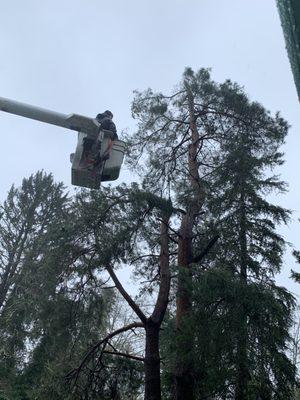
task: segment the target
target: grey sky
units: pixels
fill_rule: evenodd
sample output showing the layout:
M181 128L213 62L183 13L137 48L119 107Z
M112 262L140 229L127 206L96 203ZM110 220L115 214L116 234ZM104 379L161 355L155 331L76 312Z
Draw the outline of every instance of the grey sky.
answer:
M117 128L131 130L135 127L129 111L133 90L151 88L167 92L177 83L185 67L190 66L195 69L211 66L213 79L220 81L229 78L243 85L253 100L258 100L273 112L280 110L282 114L292 125L285 149L287 161L281 172L284 179L289 183L290 191L286 196L277 198L281 205L295 210L294 221L289 227L281 229L287 239L300 249L300 224L295 221L300 214L299 166L300 122L300 108L285 49L279 18L274 0L50 0L0 0L0 96L25 102L65 113L77 112L91 117L108 108L114 111ZM76 134L56 127L1 113L0 118L1 146L2 155L0 159L0 199L3 200L11 183L20 184L22 178L42 168L70 187L70 170L69 155L76 145ZM288 279L290 267L297 268L292 258L287 255L288 264L279 280L281 284L286 285L295 292L300 289ZM129 172L123 171L120 180L130 180Z

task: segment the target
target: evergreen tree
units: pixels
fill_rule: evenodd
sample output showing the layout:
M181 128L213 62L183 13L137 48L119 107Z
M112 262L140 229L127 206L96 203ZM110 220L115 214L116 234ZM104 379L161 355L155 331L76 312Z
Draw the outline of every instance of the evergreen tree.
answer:
M1 364L0 393L4 398L17 399L65 399L74 397L65 381L65 376L81 358L83 352L104 333L109 322L109 312L116 301L110 290L102 291L103 283L101 276L96 274L86 232L88 228L83 226L79 217L78 204L70 202L63 192L63 185L53 183L53 177L40 172L23 181L21 189L12 188L2 208L2 223L0 232L2 237L2 270L1 280L3 300L0 318L1 340ZM124 392L120 385L125 386L124 382L134 382L131 378L135 373L130 363L113 363L117 371L115 378L103 375L101 383L103 398L111 398L111 392Z
M225 312L223 318L227 325L220 331L224 334L226 326L234 333L225 345L229 375L222 380L220 374L220 364L203 362L199 375L199 361L193 357L198 338L191 324L193 309L200 312L204 332L209 321L203 302L193 302L192 296L193 266L199 274L199 265L220 236L215 252L210 253L216 259L209 264L222 274L226 272L229 288L233 285L239 293L253 290L252 285L260 285L261 302L265 299L266 308L271 296L274 300L273 312L280 303L284 304L276 316L272 316L282 328L282 334L274 345L273 354L277 354L278 364L271 366L278 376L262 386L288 393L293 379L293 369L284 355L284 348L289 337L287 332L293 301L287 292L281 291L274 285L273 278L281 266L284 241L275 231L275 224L288 221L289 212L268 202L265 197L273 190L284 191L284 185L275 176L267 177L266 173L282 163L282 156L278 149L283 142L287 131L287 124L278 114L273 118L259 103L251 102L241 88L230 81L220 84L213 83L208 71L203 69L196 73L187 68L182 80L172 95L168 96L148 90L142 93L137 93L132 107L133 115L138 121L138 131L129 139L129 164L138 168L144 178L143 185L147 190L168 194L176 208L181 211L172 222L173 241L177 243L177 297L176 330L177 351L174 371L176 386L175 393L176 399L204 398L207 392L206 384L209 376L215 376L222 385L222 391L227 384L235 394L235 399L245 399L251 395L249 385L251 374L248 355L250 354L248 306L239 295ZM271 356L261 367L260 376L265 376L271 362ZM254 363L252 378L258 372L257 362L262 357L258 355ZM205 341L198 350L207 356ZM259 332L254 340L264 344ZM216 348L223 344L214 336ZM283 388L283 376L287 377L285 392ZM267 349L261 349L269 354Z
M285 241L276 231L276 224L288 222L289 211L267 201L267 195L284 191L285 186L276 175L272 175L272 170L282 164L282 155L279 149L283 142L287 132L287 123L277 114L274 119L260 104L250 102L238 86L228 83L227 87L228 95L235 98L235 113L239 114L242 122L222 140L219 151L215 158L216 168L210 176L207 223L210 230L217 230L220 237L217 249L211 253L210 274L219 276L224 292L217 290L218 295L213 302L210 294L208 299L214 309L218 324L225 316L227 328L231 333L231 355L227 352L230 362L228 366L230 371L224 382L230 383L229 387L234 392L236 400L262 398L266 399L277 398L287 399L291 396L294 379L294 369L286 354L294 304L294 298L283 288L277 287L274 281L274 275L281 269ZM202 285L204 293L208 292Z
M238 120L229 110L231 99L227 98L223 87L212 81L208 70L202 69L195 74L191 69L186 69L181 82L172 95L166 96L160 93L155 93L150 89L142 93L137 93L132 106L133 115L138 121L138 131L132 136L127 138L130 150L129 159L129 164L134 167L138 164L138 171L142 171L143 177L143 184L146 189L162 195L166 194L171 197L174 205L179 211L172 230L174 235L173 239L177 244L177 262L178 267L177 288L176 325L178 342L181 348L177 354L177 363L174 372L177 399L193 399L195 386L192 361L192 337L184 333L185 320L189 318L192 308L191 297L188 289L192 263L198 256L194 251L194 230L201 220L202 209L205 199L205 182L204 178L212 166L212 160L211 155L220 139Z
M27 348L26 343L28 333L31 329L32 306L37 307L35 295L36 290L42 291L42 287L31 287L38 273L38 261L44 257L47 241L47 232L55 227L60 229L60 223L67 204L67 199L63 192L63 185L53 183L53 177L42 172L39 172L29 178L23 180L21 188L11 187L6 200L1 207L0 238L0 305L0 319L2 362L2 369L6 375L13 377L16 372L22 369ZM11 385L5 379L3 374L2 387Z

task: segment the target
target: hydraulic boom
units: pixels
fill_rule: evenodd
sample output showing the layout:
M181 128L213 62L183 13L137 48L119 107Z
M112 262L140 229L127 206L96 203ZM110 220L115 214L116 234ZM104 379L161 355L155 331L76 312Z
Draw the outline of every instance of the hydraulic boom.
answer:
M78 132L78 141L75 153L72 156L72 184L75 185L95 189L99 189L101 181L108 181L117 179L119 175L124 156L125 142L118 140L112 141L112 132L101 129L101 124L96 119L87 117L77 114L72 114L68 115L48 110L19 102L0 97L0 110L9 113L36 120L46 123L58 126ZM91 144L87 150L87 139Z
M8 99L0 97L0 110L9 113L32 119L40 121L46 123L62 127L79 132L83 132L92 135L96 136L99 131L100 125L96 119L90 118L80 115L76 114L72 114L68 115L48 110L23 103Z

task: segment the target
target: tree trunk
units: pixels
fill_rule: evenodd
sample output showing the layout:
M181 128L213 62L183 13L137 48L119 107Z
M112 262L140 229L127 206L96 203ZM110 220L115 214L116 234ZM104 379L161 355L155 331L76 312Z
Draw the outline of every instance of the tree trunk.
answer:
M160 366L159 343L159 337L160 325L154 323L150 318L147 322L145 329L146 331L146 338L145 361L145 391L144 400L161 400Z
M237 350L237 378L236 387L235 400L246 400L248 391L248 380L247 345L247 321L245 312L242 312L245 310L241 310L241 317L240 321L241 325L239 329L238 337Z
M183 216L179 233L180 233L178 245L178 264L179 270L178 281L176 321L177 334L180 344L177 354L177 360L175 372L175 378L176 400L194 400L194 380L192 356L193 348L193 336L188 334L185 324L192 310L191 297L188 285L191 278L190 269L190 264L192 260L192 237L193 227L197 216L202 207L205 195L200 179L198 168L197 156L202 143L197 128L193 94L187 82L186 83L187 97L189 108L189 112L191 139L188 156L188 166L189 178L192 190L192 195L189 201L187 209L187 214Z
M160 229L160 241L161 247L159 263L160 269L160 285L157 300L152 314L150 318L148 318L145 324L146 337L145 360L145 391L144 400L161 400L160 362L159 345L159 341L160 327L164 317L168 304L171 276L169 266L169 245L168 228L170 216L169 214L163 216Z
M177 361L175 375L176 399L179 400L192 400L194 396L193 365L191 360L193 348L193 338L188 336L185 324L192 310L189 287L190 275L189 265L191 261L192 222L188 216L184 216L182 222L180 232L180 237L178 247L178 261L179 271L178 278L177 299L176 303L177 307L176 318L176 324L178 343L180 343L180 347L177 352Z
M238 302L238 311L239 321L238 319L239 327L237 342L237 378L235 396L235 400L247 400L249 372L248 371L248 360L247 351L248 343L247 320L247 314L242 300ZM240 281L241 285L247 285L247 248L246 225L245 197L243 188L242 187L240 198L240 231L239 235L240 255Z

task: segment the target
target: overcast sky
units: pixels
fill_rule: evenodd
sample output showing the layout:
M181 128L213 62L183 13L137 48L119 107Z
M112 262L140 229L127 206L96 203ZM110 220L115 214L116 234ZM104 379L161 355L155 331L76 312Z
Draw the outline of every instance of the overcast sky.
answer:
M118 130L133 130L134 126L130 111L133 90L151 88L167 92L178 82L185 67L190 65L193 69L211 67L213 79L220 82L229 78L241 84L252 99L260 102L273 113L279 110L291 125L285 149L286 163L281 171L283 179L289 183L289 194L276 199L282 206L294 210L293 222L281 231L296 248L300 249L300 223L296 222L300 215L299 167L300 163L300 108L286 52L275 0L43 0L0 0L0 96L13 99L64 113L78 113L92 117L108 108L113 111ZM0 164L0 200L4 199L8 189L12 183L19 185L23 177L28 176L40 169L53 173L56 180L62 181L70 188L70 169L69 156L76 144L76 133L1 112L0 117L1 151ZM288 279L290 268L297 269L288 249L286 267L277 282L300 294L299 287ZM121 175L120 182L131 178L125 170Z

